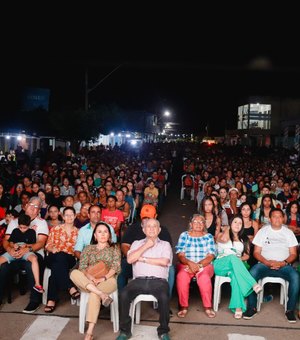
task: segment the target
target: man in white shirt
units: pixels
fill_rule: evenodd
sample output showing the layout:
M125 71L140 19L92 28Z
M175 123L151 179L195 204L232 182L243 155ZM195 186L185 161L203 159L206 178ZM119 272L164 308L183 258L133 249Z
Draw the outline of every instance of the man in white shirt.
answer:
M285 315L289 323L296 323L295 311L299 296L299 292L300 280L298 272L290 265L297 259L297 247L298 243L294 233L283 224L284 218L283 210L276 208L270 211L270 224L265 226L259 230L253 240L253 244L255 245L254 256L259 262L251 268L250 272L253 277L257 281L265 277L280 277L289 282L289 286L287 308ZM248 296L248 303L247 310L242 317L245 319L250 319L257 313L256 309L257 301L257 295L253 293Z
M16 251L13 247L11 247L8 241L13 230L18 227L18 219L13 219L8 225L3 243L5 250L12 256L18 259L28 252L34 252L38 258L40 270L40 279L42 280L44 269L44 247L46 243L49 232L47 222L39 216L42 201L37 196L31 198L27 205L25 207L25 214L29 215L31 219L30 228L34 229L36 233L36 243ZM26 270L27 277L29 288L34 286L34 280L30 262L22 260L20 261L16 261L6 266L1 266L0 275L0 282L5 282L5 279L9 273L10 269L9 267L12 266L13 270L22 268ZM37 310L42 300L42 294L38 293L32 288L31 290L29 303L22 312L25 313L32 313ZM2 283L0 286L0 296L2 288Z

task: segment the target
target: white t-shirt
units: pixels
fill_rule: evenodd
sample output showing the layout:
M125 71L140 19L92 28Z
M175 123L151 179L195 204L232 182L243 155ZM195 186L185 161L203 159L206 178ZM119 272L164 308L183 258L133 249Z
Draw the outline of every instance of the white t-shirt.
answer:
M267 225L259 230L253 240L253 244L258 246L262 248L261 254L264 258L268 260L283 261L290 256L289 249L290 248L298 245L297 239L292 231L284 226L282 226L280 230L274 230L271 225Z
M43 219L39 217L36 217L35 219L31 221L30 226L30 228L35 230L36 234L36 238L38 239L38 235L44 235L48 236L49 232L49 229L46 221ZM6 231L6 235L11 235L12 231L16 228L18 227L18 218L14 219L13 219L9 224ZM44 257L44 248L43 248L39 250L38 249L37 253Z

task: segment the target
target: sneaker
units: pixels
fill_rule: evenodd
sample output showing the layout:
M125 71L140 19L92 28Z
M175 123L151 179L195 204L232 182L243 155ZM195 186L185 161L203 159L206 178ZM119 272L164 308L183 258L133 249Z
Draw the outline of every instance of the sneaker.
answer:
M160 334L159 339L164 340L171 340L171 339L168 333L166 333L161 335Z
M252 308L253 309L247 309L245 313L243 313L243 319L252 319L255 314L257 314L257 313L256 309Z
M294 311L290 310L286 312L285 315L289 323L296 323L296 319Z
M116 340L126 340L131 338L132 336L132 334L131 333L127 334L122 332L123 333L120 333L118 337L117 336Z
M32 287L34 288L33 289L42 294L43 292L44 294L44 290L42 286L40 285L41 286L36 285Z
M25 308L23 311L23 313L25 313L29 314L33 313L39 308L40 304L36 302L29 302L29 303Z

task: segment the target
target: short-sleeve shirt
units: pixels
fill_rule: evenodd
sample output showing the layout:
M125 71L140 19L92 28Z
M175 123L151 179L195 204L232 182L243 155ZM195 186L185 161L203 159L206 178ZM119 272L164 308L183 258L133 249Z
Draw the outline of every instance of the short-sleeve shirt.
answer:
M144 257L149 258L165 258L169 259L169 266L159 266L146 263L138 261L133 264L133 278L144 276L154 276L158 278L168 279L169 268L172 264L173 255L171 246L169 242L161 240L158 237L154 245L154 246L146 250L143 254ZM134 241L129 250L128 255L135 250L141 247L146 242L146 238L142 239L143 240Z
M36 243L36 234L34 230L29 228L24 232L22 232L19 228L15 228L12 232L8 241L10 242L17 243L33 244Z
M297 239L292 231L283 225L280 230L274 230L271 225L267 225L259 230L253 240L253 244L258 246L262 248L261 254L264 258L268 260L283 261L290 256L289 249L290 248L298 245Z
M117 275L120 271L121 255L120 249L118 245L114 246L107 247L101 250L97 249L97 245L87 245L81 254L80 259L79 265L79 269L83 271L89 267L94 265L101 261L105 263L109 269L114 269Z
M36 217L36 218L32 220L30 224L30 228L33 229L36 233L36 238L37 240L39 235L43 235L48 236L49 232L49 229L46 221L43 219L39 217ZM18 219L13 219L9 224L6 231L6 235L11 235L12 231L16 228L18 228ZM42 248L35 252L38 253L44 257L44 249Z
M190 236L188 231L184 231L186 232L181 233L179 237L177 245L175 246L176 254L181 253L185 253L185 257L191 261L198 262L202 260L209 254L216 255L216 249L214 239L212 235L208 233L203 236L199 237L194 237Z

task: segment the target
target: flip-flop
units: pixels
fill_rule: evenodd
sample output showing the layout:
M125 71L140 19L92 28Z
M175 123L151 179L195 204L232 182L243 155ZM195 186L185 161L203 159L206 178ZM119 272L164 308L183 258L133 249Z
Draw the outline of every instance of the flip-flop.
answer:
M212 309L207 309L206 308L205 313L209 318L213 318L217 315L216 314Z
M69 290L69 293L72 299L75 300L76 300L80 298L80 293L75 287L71 287ZM73 291L75 292L71 294L70 291L72 288L74 288L77 290Z
M235 311L234 316L235 319L241 319L243 315L243 312L241 311Z
M54 309L55 311L56 306L54 305L55 306L50 306L46 305L44 309L44 312L47 313L53 313Z
M177 316L180 318L185 318L186 314L187 316L188 310L189 309L184 309L180 310L177 314Z

